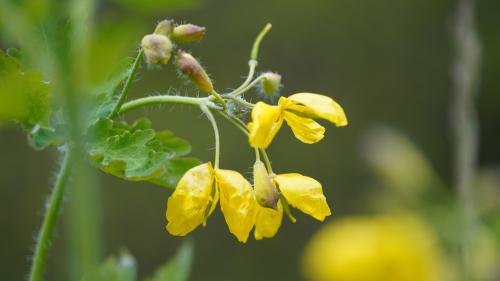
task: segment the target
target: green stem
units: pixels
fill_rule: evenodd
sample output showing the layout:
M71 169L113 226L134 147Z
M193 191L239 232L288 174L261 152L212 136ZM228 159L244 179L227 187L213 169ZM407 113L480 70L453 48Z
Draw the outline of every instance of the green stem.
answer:
M51 241L64 196L65 189L71 170L71 154L69 148L68 148L60 169L53 189L49 199L48 206L46 210L40 231L38 237L29 278L30 281L38 281L42 280L48 251L50 247Z
M268 33L272 26L269 22L258 35L255 40L252 47L250 59L248 63L249 65L249 72L246 79L236 90L235 90L228 94L231 95L234 93L239 92L248 85L253 78L255 71L255 69L258 64L257 58L260 45L261 42L266 34Z
M264 159L264 163L266 164L266 167L269 173L270 174L274 174L272 168L270 160L265 150L266 149L259 148L261 149L259 149Z
M242 131L246 136L250 136L249 135L248 129L247 129L245 124L239 119L233 115L228 114L222 111L218 111L223 117L229 121L236 127ZM238 122L239 121L241 122Z
M136 99L132 101L126 103L122 105L119 111L120 114L125 113L132 110L146 106L167 103L175 103L192 105L197 106L205 105L209 108L217 110L223 109L216 105L212 102L210 102L209 98L199 98L179 96L174 96L164 95L162 96L152 96Z
M264 75L260 75L260 76L244 87L243 87L240 89L238 89L230 93L230 97L236 97L243 94L249 90L253 87L265 77Z
M271 28L272 26L269 22L258 35L254 42L251 52L251 60L253 60L257 61L258 53L261 41L269 31Z
M119 99L115 107L110 115L111 118L116 116L120 111L121 107L125 101L126 99L131 86L135 78L137 73L138 67L142 61L144 56L144 50L141 48L135 59L131 69L130 73L120 94Z
M236 97L236 96L229 95L225 96L229 99L233 100L235 102L241 104L250 108L252 108L256 105L255 104L248 102L247 101Z
M213 115L206 105L202 104L201 106L200 104L200 108L204 113L207 117L211 123L214 131L215 139L215 155L214 166L217 170L219 168L220 150L220 136L217 124Z
M255 71L255 69L258 64L259 63L255 60L251 60L248 62L249 66L249 72L245 81L236 89L229 93L229 95L231 95L240 91L244 88L250 83L253 78Z
M222 108L226 108L226 103L225 101L219 93L214 90L213 90L210 92L213 97L218 101L220 102L220 104L224 107Z
M477 221L473 199L473 181L476 175L478 144L478 133L477 114L475 108L475 100L478 90L478 83L480 79L481 47L475 21L475 0L459 0L455 21L455 28L454 46L456 55L453 67L453 78L454 94L451 109L453 118L452 129L454 144L454 176L456 188L460 202L463 208L463 220L464 224L462 236L462 275L464 281L473 280L471 268L472 244L475 239L475 230L477 226Z

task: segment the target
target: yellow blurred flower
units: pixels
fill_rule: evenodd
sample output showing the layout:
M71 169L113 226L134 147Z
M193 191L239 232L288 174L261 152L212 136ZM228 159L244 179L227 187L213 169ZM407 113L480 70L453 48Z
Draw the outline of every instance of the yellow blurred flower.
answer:
M269 105L263 102L258 102L254 107L252 111L252 121L248 125L250 133L249 138L250 146L258 148L267 148L285 120L291 128L294 134L300 141L310 144L320 141L324 136L325 128L312 119L324 119L329 121L337 126L344 126L348 123L342 107L329 97L322 95L310 93L298 93L287 97L280 97L278 105L274 106Z
M183 236L191 232L201 224L205 224L207 217L213 212L220 197L220 201L221 209L230 232L237 237L240 242L246 242L249 234L255 223L255 202L251 185L240 173L230 170L214 169L210 163L204 163L187 171L178 183L175 190L168 200L167 205L166 217L168 222L166 227L167 231L173 235L179 236Z
M305 252L304 265L305 272L309 280L316 281L443 281L447 280L445 263L434 236L428 227L417 217L410 215L401 215L395 216L380 215L376 216L354 217L344 219L331 224L320 230L307 247Z
M257 240L264 238L271 238L276 234L281 224L283 213L283 203L279 197L278 190L290 205L296 208L318 220L322 221L332 213L329 208L320 183L314 179L297 173L292 173L276 175L268 175L261 161L257 161L254 167L254 182L255 198L259 204L256 204L256 213L255 230L254 235Z

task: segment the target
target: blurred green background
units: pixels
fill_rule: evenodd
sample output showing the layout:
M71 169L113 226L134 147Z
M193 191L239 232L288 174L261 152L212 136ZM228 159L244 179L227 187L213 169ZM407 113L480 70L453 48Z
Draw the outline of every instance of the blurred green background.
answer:
M143 35L149 33L158 21L166 17L207 27L207 33L202 42L187 47L200 59L215 81L216 88L220 91L236 88L246 74L250 48L256 34L269 21L274 27L261 45L258 70L275 70L283 76L283 95L306 91L329 95L342 105L350 122L348 127L328 130L324 140L314 145L305 145L294 139L289 129L281 130L269 150L274 169L279 173L297 172L319 179L334 214L326 220L333 221L345 215L363 213L368 210L370 195L376 191L375 177L363 156L362 145L373 126L382 125L396 129L418 146L447 186L452 184L449 105L451 99L452 23L456 2L449 0L356 1L348 0L265 0L247 1L211 0L167 1L159 7L151 0L151 7L132 0L115 0L98 2L96 20L97 40L94 46L101 56L91 62L96 69L110 69L108 62L119 63L122 56L133 56ZM55 149L37 152L28 147L24 131L13 126L0 128L0 226L0 272L4 280L21 280L28 270L35 235L40 225L42 210L56 165L57 153ZM191 280L221 281L238 280L303 280L300 264L301 253L310 238L322 224L296 211L298 222L292 225L286 218L276 238L262 241L249 240L245 245L239 244L228 231L220 212L216 211L205 228L201 227L189 236L195 241L195 259ZM106 255L115 253L121 248L126 247L138 260L141 276L146 276L173 254L184 238L171 237L165 230L165 202L171 191L150 184L129 182L98 172L102 185L102 198L95 206L101 206ZM500 85L498 81L500 71L499 0L479 0L477 4L477 21L483 56L478 104L480 128L479 165L486 167L500 164ZM213 135L209 124L196 108L176 105L139 110L127 116L127 121L143 115L151 118L156 129L169 129L192 143L194 156L206 161L213 158ZM221 167L239 171L250 179L254 155L242 134L221 119L222 143ZM196 94L192 87L184 85L171 65L159 70L147 71L143 68L130 96L135 97L177 89L182 94ZM65 261L68 254L64 225L69 223L63 213L49 259L47 280L64 280L67 273ZM9 40L1 34L0 46L5 49ZM34 4L32 13L42 10Z

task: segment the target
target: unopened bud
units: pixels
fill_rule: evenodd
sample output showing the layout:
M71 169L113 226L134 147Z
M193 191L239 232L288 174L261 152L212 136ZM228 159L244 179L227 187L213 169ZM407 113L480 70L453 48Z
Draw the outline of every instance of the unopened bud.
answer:
M200 64L191 54L181 51L176 55L176 62L177 68L195 84L200 90L204 92L209 93L213 92L213 85L208 75Z
M159 64L157 63L167 64L171 56L171 51L172 53L173 46L169 38L163 35L157 34L150 34L143 37L141 44L148 64Z
M267 72L263 74L263 79L261 80L260 87L263 94L267 97L272 97L276 95L279 91L281 84L281 75L271 72Z
M264 165L264 163L257 159L253 167L254 185L255 197L257 202L262 206L268 208L272 208L277 210L277 205L279 198L279 194L278 190L273 182Z
M155 29L154 33L166 36L170 36L171 35L173 31L173 27L174 23L173 20L169 20L167 19L158 23L158 24Z
M173 40L181 42L190 42L198 40L203 36L206 30L205 27L201 27L196 25L190 24L185 24L177 26L173 29L172 38Z

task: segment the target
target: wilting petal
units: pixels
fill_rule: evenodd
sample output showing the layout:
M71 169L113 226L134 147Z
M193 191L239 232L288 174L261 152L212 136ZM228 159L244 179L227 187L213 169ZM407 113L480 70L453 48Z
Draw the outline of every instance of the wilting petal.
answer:
M299 103L305 106L310 109L308 111L303 113L313 114L316 118L320 118L325 119L333 123L337 126L344 126L348 124L344 111L341 106L328 96L310 93L299 93L291 95L288 99Z
M320 183L314 179L297 173L291 173L274 176L274 180L283 195L292 206L311 216L320 221L324 221L325 217L331 215L330 209L327 203Z
M272 106L262 102L258 102L252 109L252 122L249 123L248 126L250 133L249 138L250 146L258 148L267 148L279 130L281 126L283 121L282 112L281 108L277 106Z
M178 183L174 192L169 198L167 202L167 207L166 216L168 223L166 227L167 231L173 235L182 236L187 234L204 222L206 217L210 211L208 209L215 205L217 200L214 183L214 173L210 163L205 163L190 169L183 176Z
M291 128L296 138L305 143L310 144L315 143L321 140L324 136L325 128L313 120L309 118L299 116L291 112L284 112L284 118L287 122L287 123Z
M259 204L255 204L257 209L254 235L255 239L260 240L264 238L270 238L274 237L278 230L281 224L283 213L283 208L281 202L278 202L278 209L277 211L273 209L261 207Z
M223 215L231 233L235 235L239 241L244 243L248 240L249 233L253 227L255 222L255 207L256 203L253 197L253 191L249 182L239 173L234 171L217 169L216 172L216 182L220 192L220 202Z

